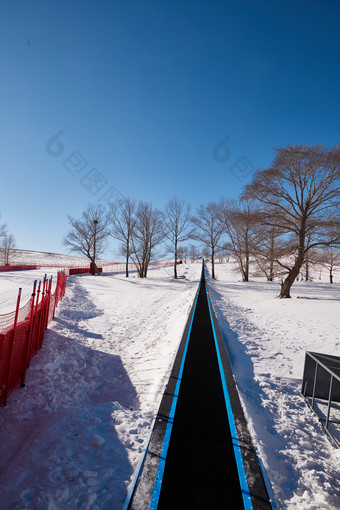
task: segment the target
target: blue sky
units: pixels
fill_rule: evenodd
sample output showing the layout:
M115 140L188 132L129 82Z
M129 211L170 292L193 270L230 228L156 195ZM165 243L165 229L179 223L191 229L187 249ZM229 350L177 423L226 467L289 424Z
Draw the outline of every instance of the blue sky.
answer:
M256 168L269 166L273 158L273 148L302 143L333 145L340 142L340 34L339 30L340 4L337 0L303 1L172 1L60 0L1 0L0 7L1 194L0 203L1 219L15 236L19 248L65 253L61 240L68 230L67 214L79 217L89 202L106 201L109 197L122 196L149 201L161 209L172 196L186 199L194 209L200 204L223 197L237 198Z

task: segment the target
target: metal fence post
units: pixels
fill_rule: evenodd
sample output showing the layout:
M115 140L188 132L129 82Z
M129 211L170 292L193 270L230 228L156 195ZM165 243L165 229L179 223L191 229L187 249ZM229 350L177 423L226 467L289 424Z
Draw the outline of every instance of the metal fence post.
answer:
M38 350L37 344L39 336L40 325L41 311L41 309L39 314L38 315L39 309L38 311L40 293L41 291L41 281L39 281L37 292L37 297L35 306L34 323L34 327L32 339L32 343L34 348L34 353L37 354L37 350ZM40 301L40 309L41 307L41 302L43 301Z
M332 390L333 382L333 375L331 375L330 384L329 393L328 404L326 420L325 426L327 430L328 429L329 417L330 413L331 399Z
M316 365L314 377L313 389L312 400L312 409L314 409L315 392L316 387L316 383L318 368L318 364L316 361Z

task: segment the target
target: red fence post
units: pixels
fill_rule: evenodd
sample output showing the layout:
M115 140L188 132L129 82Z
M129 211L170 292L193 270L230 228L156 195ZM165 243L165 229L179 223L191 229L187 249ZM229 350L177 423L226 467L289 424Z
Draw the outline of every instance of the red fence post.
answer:
M53 319L55 316L55 310L58 303L57 304L58 297L58 293L60 282L60 273L58 270L57 277L57 282L55 292L55 296L53 312Z
M41 311L39 327L39 334L36 352L37 352L37 350L41 348L43 336L44 336L45 322L46 305L47 279L47 274L45 274L43 285L43 288L41 302Z
M30 320L28 333L27 338L26 350L25 354L24 363L23 369L20 382L20 386L23 387L25 386L25 382L26 372L29 365L31 348L31 342L33 333L34 317L34 304L36 293L37 280L34 281L32 296L31 295L32 304L31 302Z
M49 282L47 294L46 314L45 329L46 330L49 324L50 306L51 301L52 285L52 274Z
M40 293L41 291L41 281L39 281L39 285L38 286L36 303L35 307L34 322L34 329L32 337L32 341L34 349L34 353L37 354L38 347L37 346L39 335L40 324L41 314L41 300L40 303L40 310L38 310Z
M15 335L17 325L18 315L21 297L22 288L19 288L16 307L15 316L11 341L9 355L7 370L6 377L5 388L4 393L3 406L6 406L9 390L8 385L9 387L9 381L14 349Z

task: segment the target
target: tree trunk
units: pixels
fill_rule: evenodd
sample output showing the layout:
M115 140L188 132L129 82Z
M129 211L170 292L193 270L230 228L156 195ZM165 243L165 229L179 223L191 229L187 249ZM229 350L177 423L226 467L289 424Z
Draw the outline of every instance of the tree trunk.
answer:
M245 282L249 282L249 253L247 248L246 257L245 274Z
M148 267L150 262L151 256L151 248L146 255L145 259L144 268L143 277L146 278L147 276Z
M331 267L329 276L330 278L330 284L333 284L333 274L332 269Z
M274 277L274 248L275 250L274 243L274 233L272 228L271 236L270 253L269 276L267 279L267 281L273 281Z
M267 278L267 281L273 281L274 277L274 263L272 255L270 259L269 274Z
M211 258L212 264L212 279L215 279L215 275L214 262L214 249L212 249L212 254Z
M244 259L243 258L242 253L239 258L239 262L242 276L242 281L244 282L248 282L249 280L249 256L246 255Z
M306 283L309 279L309 262L307 257L306 262Z
M247 268L243 268L245 269L242 269L242 276L243 282L248 282L249 280L249 274L247 270Z
M175 257L174 272L174 278L177 279L177 242L175 245Z
M249 280L249 272L250 256L249 252L248 233L248 229L246 230L245 245L245 261L243 273L243 280L244 282L248 282Z
M290 291L291 287L299 273L304 261L304 254L303 250L300 250L300 252L297 258L293 267L289 271L288 275L281 285L281 290L279 296L281 298L291 298Z
M129 246L129 242L128 240L126 247L126 277L129 277L129 250L130 252Z
M91 274L94 275L95 275L97 271L97 267L95 262L93 258L90 259L90 264Z

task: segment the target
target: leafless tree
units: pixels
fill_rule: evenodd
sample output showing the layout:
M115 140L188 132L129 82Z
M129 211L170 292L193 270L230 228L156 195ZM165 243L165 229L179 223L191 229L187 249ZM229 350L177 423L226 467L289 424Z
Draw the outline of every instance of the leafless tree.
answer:
M96 259L105 252L106 246L106 241L109 234L109 218L105 208L100 204L89 204L86 210L83 212L80 220L73 218L69 215L68 218L71 229L63 241L68 250L83 255L89 259L91 264L92 274L94 275L97 270Z
M306 258L307 251L318 246L338 245L340 241L339 230L331 240L326 235L333 223L331 216L333 211L339 206L340 196L340 189L338 185L338 180L340 176L340 151L339 147L326 148L322 146L311 146L307 145L299 146L289 145L288 147L276 149L276 156L271 167L256 172L251 183L245 187L242 197L248 199L254 199L276 211L271 222L286 232L286 241L295 255L295 260L292 266L281 261L280 263L288 273L281 286L280 298L289 298L291 288Z
M258 241L258 231L257 227L259 222L260 216L259 208L254 205L252 201L240 201L232 200L226 201L222 200L220 204L220 217L223 222L225 230L230 239L234 255L237 261L242 277L243 281L248 282L249 278L251 260L251 256L255 249L255 246Z
M2 237L6 236L7 232L7 225L5 224L1 224L0 227L0 238L4 238ZM1 214L0 216L1 218Z
M191 258L193 263L199 257L199 253L196 245L191 244L189 248L189 255Z
M185 265L187 262L187 258L189 251L187 246L179 246L178 249L178 259L180 260L184 260Z
M1 241L1 245L4 263L5 264L9 264L12 255L16 245L15 239L13 234L7 234L5 235L4 235Z
M329 280L331 284L333 284L334 274L335 268L340 265L340 252L339 245L335 246L331 243L327 246L323 247L323 249L319 249L309 250L312 252L310 257L312 265L318 265L323 267L328 270L329 276ZM329 234L330 238L334 238L334 232L330 231Z
M328 270L330 283L333 284L334 273L335 267L336 267L340 266L340 251L331 244L327 247L326 248L322 258L321 256L318 263L322 265Z
M215 256L218 252L220 247L220 240L224 233L224 226L219 213L219 206L214 202L210 202L206 205L202 205L196 210L196 215L191 218L192 223L195 228L195 230L192 235L193 238L201 242L209 251L211 257L212 269L212 278L215 279Z
M165 221L166 235L169 244L168 248L174 255L175 262L174 265L174 278L177 278L177 269L178 249L179 243L186 241L192 236L192 231L190 220L190 204L185 204L184 200L179 201L176 197L169 201L166 207L164 217Z
M253 243L252 255L261 273L265 275L268 281L273 281L275 277L284 275L284 270L280 264L280 260L290 255L291 253L286 244L284 237L285 231L278 226L275 216L276 215L276 211L270 208L264 208L263 210L259 209L258 216L259 220L256 226L256 236Z
M163 214L159 209L154 209L150 203L140 202L136 214L136 222L132 237L133 254L132 257L135 261L138 269L139 276L143 278L147 277L148 266L155 248L164 240L165 235Z
M126 277L129 277L129 260L132 254L132 238L137 219L136 214L136 203L130 199L126 198L110 205L109 217L110 219L110 235L121 243L121 252L124 254L126 262Z

